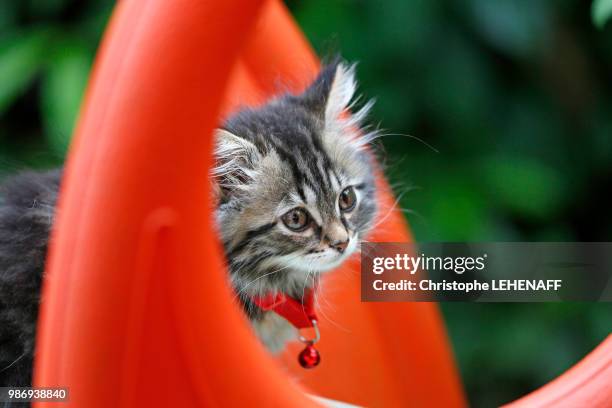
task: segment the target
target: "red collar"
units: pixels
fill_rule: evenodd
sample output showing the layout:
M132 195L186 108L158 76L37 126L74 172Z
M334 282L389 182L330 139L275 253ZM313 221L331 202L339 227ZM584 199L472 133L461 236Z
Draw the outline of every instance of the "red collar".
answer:
M290 322L295 327L299 330L304 328L313 327L317 336L313 339L309 339L299 336L299 340L307 345L298 355L298 361L302 367L308 369L316 367L320 362L321 358L319 352L314 348L314 344L320 339L320 335L317 323L318 320L314 308L314 295L317 285L315 284L314 289L309 288L304 291L301 301L281 293L269 294L262 296L256 296L251 298L252 302L265 311L273 311Z
M281 293L272 294L272 293L262 296L257 296L250 298L254 303L264 311L273 311L287 320L298 329L313 327L313 320L318 322L314 306L314 289L309 288L305 290L301 301Z

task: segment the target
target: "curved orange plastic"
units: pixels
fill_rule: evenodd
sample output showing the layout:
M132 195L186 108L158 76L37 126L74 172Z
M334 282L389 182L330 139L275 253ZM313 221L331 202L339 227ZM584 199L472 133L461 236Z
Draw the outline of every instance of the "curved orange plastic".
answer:
M258 104L279 90L299 90L316 75L318 60L279 1L136 0L119 2L98 57L68 161L48 263L37 343L35 385L70 387L70 406L93 407L174 406L273 406L288 407L317 405L304 392L370 406L464 406L464 398L436 304L386 304L360 303L358 263L352 262L325 281L322 295L332 307L322 306L322 366L309 372L297 368L294 352L285 355L289 373L259 345L239 309L232 302L219 245L213 231L208 173L211 162L211 136L220 116L243 104ZM376 240L405 241L411 238L385 181L379 178L383 216Z
M512 403L504 406L504 408L520 408L569 407L607 408L612 407L612 335L609 335L599 346L573 367L557 378L539 389Z

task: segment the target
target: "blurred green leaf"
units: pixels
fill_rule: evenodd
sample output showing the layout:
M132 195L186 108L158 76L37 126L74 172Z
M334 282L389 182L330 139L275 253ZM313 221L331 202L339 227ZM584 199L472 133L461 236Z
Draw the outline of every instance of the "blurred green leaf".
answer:
M500 207L505 207L511 211L527 217L545 218L557 213L565 200L565 185L560 175L552 168L547 166L541 162L523 157L492 157L484 159L480 172L485 188L489 191L491 200Z
M592 18L595 25L599 28L603 28L608 20L612 15L612 0L594 0L592 4L591 13L592 11Z
M0 115L7 109L14 100L17 97L24 91L34 78L44 61L46 53L46 45L49 35L49 30L42 30L36 29L6 38L0 45Z
M44 80L41 93L42 101L43 120L46 136L51 146L57 153L64 154L68 147L89 74L92 56L88 48L77 42L60 42L57 46L50 61Z
M439 177L435 184L427 187L430 192L430 207L426 216L431 223L434 236L437 240L458 241L482 239L490 235L487 230L490 226L487 220L489 215L487 205L483 197L476 189L476 185L467 181L467 177L459 175L461 169L455 169L455 174L446 174L445 178Z
M500 50L515 56L527 56L547 41L548 34L552 25L550 20L552 15L549 4L545 2L534 2L527 0L504 0L488 1L468 0L469 5L467 9L471 15L474 29L489 43Z

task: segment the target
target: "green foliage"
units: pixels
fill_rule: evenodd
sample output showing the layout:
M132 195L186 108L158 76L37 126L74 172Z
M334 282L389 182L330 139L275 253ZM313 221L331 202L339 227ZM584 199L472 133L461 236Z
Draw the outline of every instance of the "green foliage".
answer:
M43 120L46 134L50 145L59 154L64 155L68 146L89 73L91 62L91 53L85 45L73 41L59 44L55 48L45 76L41 91L42 101Z
M594 0L592 6L592 18L596 26L602 29L606 23L612 15L612 0Z
M478 172L482 175L483 187L489 191L489 196L493 206L525 217L543 219L555 214L564 206L566 196L565 185L559 173L555 170L534 159L528 159L520 157L492 157L483 159Z
M97 45L114 2L110 0L91 0L83 3L64 0L28 0L23 2L15 1L0 2L0 175L24 167L45 167L61 163L65 154L72 134Z
M16 33L11 36L5 37L0 45L0 115L26 90L26 88L30 85L45 61L45 53L49 38L48 30L30 29L22 33Z

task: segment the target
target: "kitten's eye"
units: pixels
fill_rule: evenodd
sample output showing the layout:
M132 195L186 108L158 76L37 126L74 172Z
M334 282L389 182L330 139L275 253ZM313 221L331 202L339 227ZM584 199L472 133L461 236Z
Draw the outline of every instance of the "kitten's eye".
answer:
M299 232L305 230L310 224L310 217L309 213L305 210L301 208L296 208L291 210L284 214L281 218L284 224L290 229L294 231Z
M339 204L340 210L344 212L348 212L355 208L356 202L356 195L353 187L348 187L342 191L339 197Z

